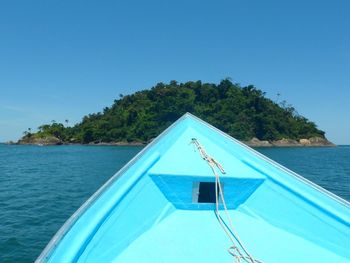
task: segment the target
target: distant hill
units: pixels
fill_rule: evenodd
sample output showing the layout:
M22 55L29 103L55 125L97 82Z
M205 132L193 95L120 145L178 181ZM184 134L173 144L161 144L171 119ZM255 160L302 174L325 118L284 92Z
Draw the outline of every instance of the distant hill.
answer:
M243 87L233 83L228 79L224 79L218 84L204 83L200 81L181 83L172 80L169 84L160 83L148 90L142 90L126 96L120 95L119 99L115 100L112 106L104 108L102 112L95 113L84 116L81 122L72 127L66 127L61 123L54 123L41 125L36 132L27 131L20 142L25 143L50 141L64 143L89 143L134 142L146 143L155 137L186 112L192 113L223 131L240 140L266 141L297 140L315 138L319 141L325 140L325 132L318 129L315 123L298 114L295 109L284 101L279 103L266 97L264 92L251 85Z

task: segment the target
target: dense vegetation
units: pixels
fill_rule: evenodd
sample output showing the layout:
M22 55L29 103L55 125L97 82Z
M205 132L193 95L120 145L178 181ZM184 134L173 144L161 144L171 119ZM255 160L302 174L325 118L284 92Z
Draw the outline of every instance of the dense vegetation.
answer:
M279 103L265 97L265 93L251 85L243 87L233 83L228 79L224 79L218 84L202 83L201 81L181 83L172 80L169 84L160 83L148 90L139 91L133 94L125 96L121 95L119 99L115 100L113 106L104 108L102 112L91 114L83 118L81 122L72 127L66 127L62 124L54 122L40 126L36 133L27 132L25 136L43 137L48 136L53 136L64 142L77 142L81 143L127 141L147 142L156 136L186 112L190 112L240 140L248 140L255 137L261 140L296 139L315 137L324 137L324 132L318 129L315 124L297 113L293 107L286 105L285 101Z

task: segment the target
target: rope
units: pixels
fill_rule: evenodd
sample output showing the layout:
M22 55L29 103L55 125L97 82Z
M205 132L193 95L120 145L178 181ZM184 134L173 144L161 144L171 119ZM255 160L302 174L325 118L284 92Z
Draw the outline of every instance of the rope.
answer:
M262 262L253 258L248 252L239 238L237 234L233 229L233 224L228 212L227 206L225 201L221 183L220 181L220 177L216 171L216 167L222 174L226 174L224 168L213 158L207 154L203 147L196 138L192 138L191 142L196 146L203 160L207 162L211 169L215 177L215 194L216 200L215 213L220 224L232 243L232 246L227 250L233 257L235 263L241 263L243 259L245 262L256 263L262 263ZM229 223L228 227L223 220L220 215L219 208L219 201L220 197L222 202L224 209L226 217ZM241 252L239 248L235 244L235 239L239 245L242 249L244 251L245 255Z

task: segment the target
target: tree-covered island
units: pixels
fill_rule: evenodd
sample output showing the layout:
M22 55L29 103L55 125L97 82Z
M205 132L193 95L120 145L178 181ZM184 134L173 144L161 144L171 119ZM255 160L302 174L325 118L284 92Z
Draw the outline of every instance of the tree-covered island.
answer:
M233 83L228 79L224 79L219 84L205 83L198 81L191 81L184 83L172 81L168 84L160 83L148 90L142 90L126 96L120 94L111 107L104 108L102 112L95 113L84 116L81 122L71 127L67 126L69 120L65 120L66 124L53 121L49 124L41 125L35 133L29 128L18 143L23 144L66 144L70 143L91 144L146 144L158 135L171 124L185 113L190 112L232 136L253 146L325 146L332 145L325 137L325 132L318 129L315 123L298 114L296 110L284 101L280 102L267 98L263 92L252 85L242 86Z

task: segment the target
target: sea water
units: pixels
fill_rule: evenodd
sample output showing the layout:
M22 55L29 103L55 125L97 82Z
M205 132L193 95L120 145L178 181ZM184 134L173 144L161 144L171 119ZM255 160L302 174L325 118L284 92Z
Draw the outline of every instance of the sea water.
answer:
M28 146L0 145L0 262L33 262L48 242L62 225L80 206L88 198L107 180L130 159L142 149L141 147L111 146ZM257 149L262 153L345 199L350 201L350 145L330 148L273 148Z

